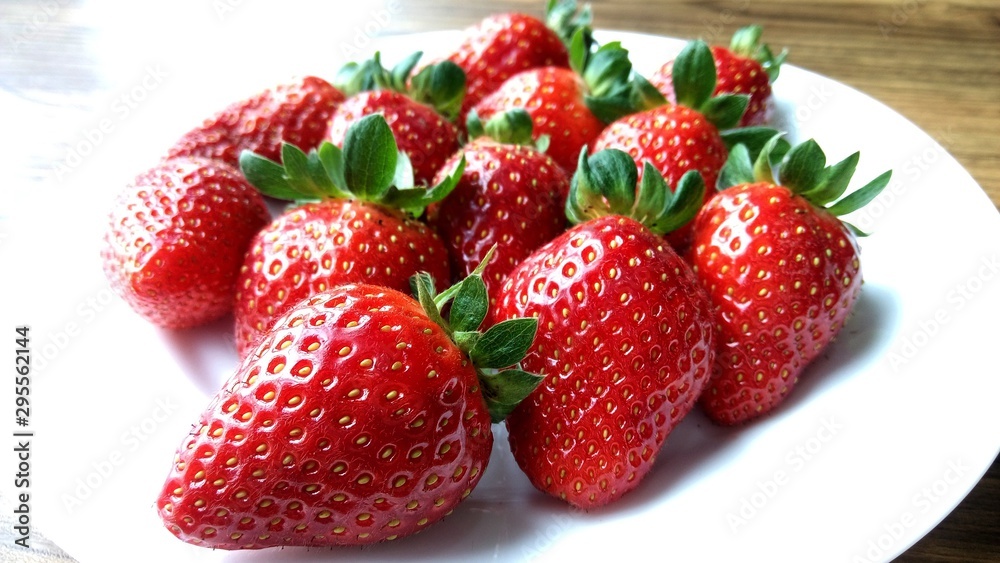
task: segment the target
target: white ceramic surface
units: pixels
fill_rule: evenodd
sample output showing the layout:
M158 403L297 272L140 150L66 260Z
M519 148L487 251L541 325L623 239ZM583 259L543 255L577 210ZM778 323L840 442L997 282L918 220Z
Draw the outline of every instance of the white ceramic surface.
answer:
M158 561L361 561L588 560L601 553L612 559L651 553L676 561L768 560L773 561L887 561L911 545L946 516L978 481L1000 449L1000 381L993 357L1000 300L1000 216L982 190L941 145L890 108L842 84L788 65L775 85L777 118L793 139L817 138L832 162L860 149L855 188L889 167L896 172L886 193L849 219L873 235L861 241L865 287L856 312L839 340L808 369L795 393L772 415L737 430L715 427L696 411L669 437L654 470L637 489L606 510L583 514L534 491L514 464L499 426L494 456L479 487L450 517L417 536L364 549L292 549L231 553L194 547L178 541L161 526L152 506L176 447L236 360L226 321L175 335L143 323L107 289L98 258L99 239L112 194L175 137L226 102L252 93L250 87L284 79L283 69L265 65L259 74L193 93L180 67L140 69L132 87L151 86L134 115L108 101L111 130L78 164L3 197L0 247L9 348L15 324L30 323L34 349L32 523L81 562ZM620 38L646 73L680 47L679 40L606 31L598 39ZM377 40L387 63L413 48L442 53L456 39L454 31ZM328 77L340 64L339 58L304 52L294 66ZM39 210L51 197L50 186L65 202L51 213L61 222L41 221ZM99 123L97 119L79 124L78 146ZM1 479L0 492L10 498L13 479Z

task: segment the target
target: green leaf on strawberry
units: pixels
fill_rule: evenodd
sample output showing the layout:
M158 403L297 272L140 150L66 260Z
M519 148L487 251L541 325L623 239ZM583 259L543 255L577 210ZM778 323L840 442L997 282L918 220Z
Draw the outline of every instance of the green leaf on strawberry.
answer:
M566 208L567 217L571 223L576 224L607 215L622 215L635 219L655 233L662 235L678 229L691 221L697 213L704 199L705 185L701 175L696 171L688 171L678 182L676 188L672 190L653 165L645 162L642 181L638 182L638 172L633 159L626 152L616 149L604 149L588 157L586 152L581 152L578 169L573 178Z
M532 342L537 329L537 320L528 318L503 321L489 327L476 342L469 355L477 366L488 369L498 369L508 366L517 362L522 358Z
M467 332L476 330L483 323L488 311L488 301L486 287L481 275L478 271L458 284L458 290L455 294L449 320L452 330L459 332Z
M348 130L343 151L345 162L357 165L345 167L345 180L359 198L366 200L378 200L383 198L395 178L396 164L399 155L392 132L384 119L365 119L358 120L356 125ZM290 163L285 162L286 171Z
M582 29L585 33L581 38L589 42L593 41L591 29L593 18L591 6L587 4L580 8L575 0L549 0L546 9L546 26L556 32L567 46L571 44L578 31Z
M666 100L661 93L640 75L634 72L628 50L622 47L620 42L612 42L597 47L588 35L589 28L578 28L572 38L569 47L570 66L581 78L586 86L584 100L588 108L601 121L609 123L625 115L665 104Z
M783 156L791 146L781 135L779 131L773 128L764 126L746 126L720 131L720 135L724 144L730 151L738 145L743 145L749 152L751 160L755 160L765 146L771 142L774 146L769 149L772 155ZM773 141L777 136L777 140Z
M279 199L299 202L332 198L352 198L405 210L415 216L421 215L426 207L445 198L456 186L464 168L464 161L460 161L456 169L437 184L431 187L414 185L412 168L406 155L399 151L391 130L381 114L372 114L362 118L349 129L342 149L328 142L307 154L289 143L282 146L282 164L245 150L240 157L240 167L249 182L265 195Z
M405 91L407 87L406 83L409 76L422 56L422 52L417 51L404 58L391 69L387 69L382 65L380 52L376 52L371 59L360 62L349 62L341 67L334 78L333 84L348 97L364 91L379 89L388 89L396 91Z
M845 193L851 178L855 171L861 154L856 152L840 162L825 169L821 178L817 185L808 192L809 199L820 205L826 205L838 199Z
M463 70L452 61L443 61L425 67L412 78L409 94L416 100L433 107L442 115L453 122L458 117L462 107L466 90L466 76Z
M485 136L499 143L517 145L530 146L542 152L546 150L549 144L549 135L540 135L537 139L533 139L533 123L530 115L524 108L513 108L493 115L487 122L483 123L474 109L468 113L466 126L470 140Z
M444 329L456 344L471 360L484 387L484 394L493 422L499 422L540 383L542 377L522 371L518 365L534 341L537 330L537 319L531 318L510 319L492 325L483 332L479 330L489 308L489 299L481 274L495 253L495 245L476 269L467 277L439 294L435 290L433 277L422 272L413 277L411 283L417 298L428 317ZM446 321L442 312L447 307L448 313Z
M886 171L867 184L844 197L861 155L857 152L834 164L827 165L826 155L815 140L810 139L792 147L779 135L772 138L762 149L754 161L745 145L738 145L731 150L730 155L720 174L718 184L719 189L755 182L779 183L816 206L838 217L851 213L868 204L888 185L892 171ZM863 232L847 222L844 223L858 236L866 236Z
M480 382L483 387L483 394L485 398L494 422L505 420L515 408L519 404L539 386L541 379L538 375L519 369L509 369L480 374Z
M425 66L414 76L413 71L422 56L423 52L417 51L404 58L391 69L384 67L381 61L381 54L377 51L371 59L361 62L350 62L341 67L334 80L336 87L349 96L362 92L377 90L388 90L404 94L416 101L434 108L439 114L453 122L460 113L466 90L466 73L452 61L446 60Z
M787 49L775 55L767 44L762 43L763 28L759 25L750 25L739 29L733 34L729 48L734 54L754 60L761 64L767 74L771 82L777 79L782 65L787 57Z
M695 109L701 108L712 96L716 83L716 70L711 52L707 45L702 41L692 41L687 43L675 60L673 66L673 84L677 103Z
M737 126L749 102L749 96L742 94L724 94L713 96L716 86L717 72L711 49L703 40L694 40L688 42L675 59L673 65L673 85L677 103L698 111L705 115L719 129L729 129Z

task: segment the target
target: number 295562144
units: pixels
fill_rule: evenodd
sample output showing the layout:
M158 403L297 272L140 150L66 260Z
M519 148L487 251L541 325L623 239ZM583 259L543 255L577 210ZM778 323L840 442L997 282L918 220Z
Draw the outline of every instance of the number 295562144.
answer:
M30 394L31 352L29 332L29 327L25 326L16 326L15 351L15 420L18 426L24 427L28 426L30 418Z

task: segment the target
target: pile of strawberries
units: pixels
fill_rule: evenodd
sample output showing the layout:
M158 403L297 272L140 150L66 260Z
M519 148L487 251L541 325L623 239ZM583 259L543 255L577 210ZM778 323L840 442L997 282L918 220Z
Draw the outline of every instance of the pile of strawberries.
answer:
M122 192L110 215L102 263L112 285L140 316L176 331L232 315L240 363L178 448L156 507L167 529L185 542L224 549L365 544L407 536L443 518L474 490L488 466L495 423L506 423L512 455L536 489L586 510L610 504L640 484L672 429L696 406L721 425L743 424L773 410L792 390L804 368L838 334L858 298L862 283L857 230L838 218L871 201L888 182L889 172L845 196L859 155L831 165L815 141L793 146L767 124L772 83L784 58L761 44L757 25L739 30L728 47L695 40L648 78L636 73L623 46L594 40L588 9L551 1L545 20L519 13L493 15L467 30L450 55L423 63L419 52L386 69L378 56L344 66L332 81L310 76L237 102L192 130ZM272 217L276 201L293 202Z

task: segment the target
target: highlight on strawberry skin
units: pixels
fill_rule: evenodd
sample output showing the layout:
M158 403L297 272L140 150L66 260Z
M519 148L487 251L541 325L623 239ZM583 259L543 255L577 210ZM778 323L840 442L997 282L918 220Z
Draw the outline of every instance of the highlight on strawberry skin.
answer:
M344 284L314 294L295 304L275 321L254 353L246 357L210 402L176 452L155 507L165 527L179 539L200 546L231 550L291 546L336 546L365 545L402 538L427 529L453 512L473 491L484 476L493 449L492 423L501 421L539 383L539 377L521 369L520 361L534 339L538 321L529 318L509 319L480 331L488 306L481 268L458 284L438 294L432 278L424 272L413 277L417 297L373 284Z

